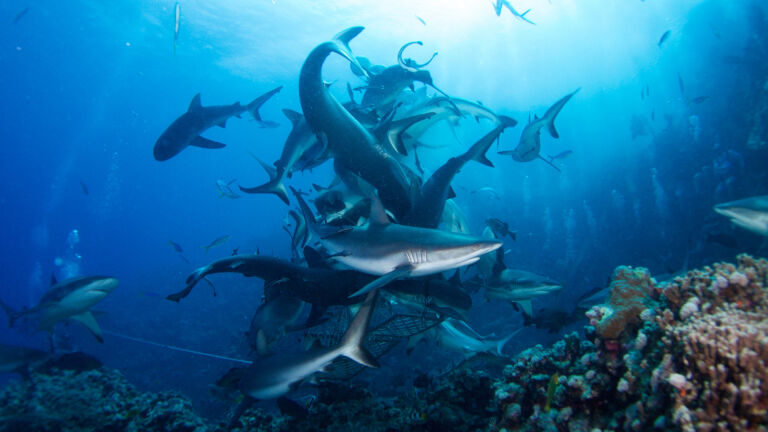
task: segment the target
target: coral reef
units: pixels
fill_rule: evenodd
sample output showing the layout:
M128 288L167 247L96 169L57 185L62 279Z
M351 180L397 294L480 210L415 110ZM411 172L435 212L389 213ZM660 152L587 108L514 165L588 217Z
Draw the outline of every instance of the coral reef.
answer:
M494 385L499 408L498 427L510 430L675 430L768 431L768 299L766 292L768 262L740 254L737 265L723 263L690 272L669 282L657 284L645 270L621 267L614 273L609 304L594 307L588 314L594 327L587 327L587 336L594 342L579 341L575 333L547 350L539 346L524 351L505 371L505 378ZM556 388L547 392L547 379L558 375Z
M193 413L189 401L172 393L140 393L116 370L98 369L79 373L68 370L52 370L50 374L34 373L29 379L12 384L0 394L0 432L92 431L139 431L202 432L209 430L203 421Z

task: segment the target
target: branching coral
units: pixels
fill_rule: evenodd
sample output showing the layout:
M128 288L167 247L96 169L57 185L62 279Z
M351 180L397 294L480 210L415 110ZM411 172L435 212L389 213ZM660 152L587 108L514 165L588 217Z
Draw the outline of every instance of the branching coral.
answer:
M766 291L766 277L768 273L768 262L741 254L738 258L738 267L731 264L717 264L712 268L694 271L661 287L665 295L671 293L677 304L683 303L677 314L679 321L674 320L669 313L658 321L668 336L664 340L670 351L679 352L674 366L687 380L685 384L674 385L678 391L676 397L677 410L687 414L677 416L679 426L684 429L711 430L761 430L768 422L768 295ZM688 312L684 306L692 303L701 304L701 311Z

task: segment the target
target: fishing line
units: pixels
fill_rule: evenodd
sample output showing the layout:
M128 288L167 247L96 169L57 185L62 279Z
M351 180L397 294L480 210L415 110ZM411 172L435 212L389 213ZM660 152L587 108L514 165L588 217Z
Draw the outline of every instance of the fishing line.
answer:
M160 343L146 340L122 334L106 330L102 330L103 333L140 343L182 352L194 354L211 358L241 363L250 365L253 362L240 359L202 352L184 348Z

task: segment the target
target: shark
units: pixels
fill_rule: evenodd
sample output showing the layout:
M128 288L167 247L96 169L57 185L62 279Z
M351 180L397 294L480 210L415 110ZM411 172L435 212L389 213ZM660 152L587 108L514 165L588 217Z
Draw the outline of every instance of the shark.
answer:
M41 350L24 346L0 344L0 373L7 373L11 372L18 373L24 376L28 374L30 368L43 362L50 358L50 354Z
M503 300L519 305L523 311L523 313L529 317L533 315L533 311L531 299L538 296L542 296L561 289L562 285L546 277L523 270L509 269L503 264L503 253L497 253L497 261L492 277L486 280L486 297L489 299L496 299Z
M269 176L269 181L262 185L254 187L246 187L240 186L241 191L252 194L269 193L276 195L287 204L291 204L284 184L285 178L290 178L292 174L300 165L303 159L312 154L315 159L320 158L325 159L322 155L326 153L323 145L317 140L316 136L309 127L304 117L301 113L285 108L282 113L291 121L292 128L284 144L280 158L273 164L274 168L258 160Z
M364 29L358 26L349 28L339 33L330 41L322 43L314 48L307 57L301 68L299 80L299 93L302 110L306 120L311 129L327 147L334 158L335 163L360 176L380 191L380 197L387 207L398 217L406 213L411 205L411 192L409 179L399 163L357 119L334 98L322 77L322 67L330 53L338 53L360 69L361 73L367 74L349 47L349 42Z
M84 325L99 342L103 342L102 332L99 326L90 310L93 306L101 301L118 286L119 282L116 278L104 276L88 276L71 278L58 282L52 277L50 289L43 296L37 305L31 308L20 311L16 311L0 301L1 306L9 317L9 325L13 326L17 319L27 316L33 316L39 319L37 330L52 332L55 324L68 320L74 320Z
M554 138L559 138L559 134L555 128L554 121L557 116L565 105L579 90L579 88L573 92L565 96L553 104L546 112L544 116L540 118L535 116L533 121L530 121L523 130L518 145L514 150L504 151L500 151L499 154L507 155L511 155L514 160L518 162L528 162L538 158L544 161L557 170L560 171L558 167L548 160L540 155L541 143L541 129L546 127L550 134Z
M444 210L446 200L455 196L450 185L455 176L468 161L473 160L490 167L494 166L485 154L493 143L506 128L517 124L512 118L501 116L502 124L495 128L480 139L461 155L450 159L434 172L422 187L419 198L415 201L413 206L404 219L405 224L417 227L432 228L437 228Z
M414 89L414 82L420 82L430 87L447 98L449 97L441 90L434 85L433 79L429 71L418 69L408 69L398 64L386 68L378 74L372 75L369 80L367 86L363 87L365 91L360 105L366 108L373 109L380 113L387 112L391 110L401 92L407 88Z
M226 145L203 137L199 135L214 126L225 127L228 119L232 117L237 117L246 112L250 112L256 120L262 120L259 111L260 107L275 94L281 90L282 85L258 97L248 104L244 106L237 102L230 105L213 106L203 107L201 103L201 98L199 93L193 97L186 112L172 122L156 141L153 152L156 161L167 161L189 146L213 149L222 148Z
M353 360L362 365L375 368L379 367L378 361L368 351L363 345L377 297L377 290L369 292L365 298L339 344L332 347L317 347L303 353L288 355L276 355L263 358L256 361L244 371L240 379L239 386L241 392L249 397L257 400L274 399L284 395L296 388L306 379L312 375L323 370L332 362L342 356Z
M509 2L508 0L494 0L494 9L497 16L501 16L502 8L506 7L514 17L518 18L535 26L535 23L525 17L532 10L529 9L522 13L517 12Z
M430 336L436 340L440 346L467 353L487 353L502 356L503 347L520 331L520 329L501 339L494 339L480 335L465 322L461 320L453 318L447 318L438 325L427 331L419 334L409 339L408 348L408 352L412 351L417 343L425 337Z
M715 205L714 211L728 218L733 224L757 234L764 236L768 236L768 195L761 195Z
M364 227L351 227L340 229L331 226L318 224L305 201L298 191L292 189L310 228L319 238L320 242L337 261L357 271L378 277L350 296L361 295L401 278L424 276L458 268L476 262L480 256L497 249L501 246L501 242L488 240L468 235L447 232L435 229L408 226L390 222L378 197L372 196L371 210L368 225Z
M277 295L264 303L257 309L251 321L250 328L246 335L250 345L259 355L266 355L270 347L276 343L288 332L305 328L300 321L307 309L307 304L298 298L285 295Z

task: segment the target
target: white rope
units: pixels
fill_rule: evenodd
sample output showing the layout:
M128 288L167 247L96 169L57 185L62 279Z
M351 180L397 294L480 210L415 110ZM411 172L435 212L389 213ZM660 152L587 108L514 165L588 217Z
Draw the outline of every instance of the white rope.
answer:
M247 364L251 364L253 362L235 358L212 354L193 350L160 343L149 341L142 339L117 333L107 330L102 330L103 333L122 338L136 342L155 346L172 350L199 355L212 358Z

